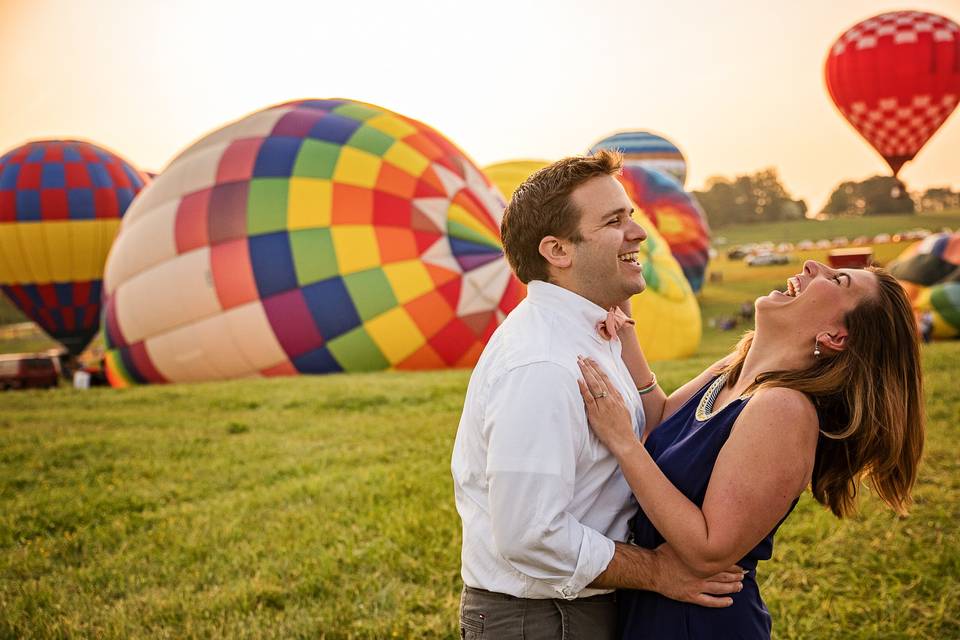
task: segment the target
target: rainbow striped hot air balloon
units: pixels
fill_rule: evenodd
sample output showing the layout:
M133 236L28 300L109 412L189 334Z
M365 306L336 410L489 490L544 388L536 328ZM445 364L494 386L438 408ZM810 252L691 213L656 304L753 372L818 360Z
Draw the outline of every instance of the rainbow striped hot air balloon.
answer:
M136 194L144 187L146 177L117 155L88 142L49 140L28 143L0 156L0 289L29 317L75 355L84 349L99 327L101 300L101 280L106 257L123 215Z
M522 287L510 272L498 240L503 203L488 180L459 149L427 125L376 106L342 99L300 101L271 107L234 122L196 142L171 162L127 214L105 270L107 367L111 383L181 382L254 376L384 369L418 369L473 366L491 333L522 296Z
M634 165L625 165L619 179L631 199L652 222L670 248L671 252L681 267L694 292L701 290L709 257L709 228L705 214L695 199L681 188L673 178L658 170Z
M672 142L660 135L646 131L624 131L605 138L594 144L590 149L591 154L601 149L618 150L623 154L626 166L638 166L656 169L664 172L672 176L683 186L685 182L687 171L686 161L680 149Z

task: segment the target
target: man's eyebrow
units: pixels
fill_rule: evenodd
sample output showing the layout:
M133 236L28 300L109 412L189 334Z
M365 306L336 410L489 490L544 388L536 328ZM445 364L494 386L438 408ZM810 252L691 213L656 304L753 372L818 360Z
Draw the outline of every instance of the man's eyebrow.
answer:
M623 213L630 215L636 211L632 207L628 209L624 207L620 207L620 208L610 211L603 216L604 219L608 218L612 216L618 216Z

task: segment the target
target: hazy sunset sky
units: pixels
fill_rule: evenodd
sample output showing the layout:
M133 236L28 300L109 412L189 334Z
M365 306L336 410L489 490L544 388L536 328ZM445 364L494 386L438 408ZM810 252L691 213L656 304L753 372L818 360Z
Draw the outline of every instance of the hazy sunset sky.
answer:
M271 104L304 97L346 97L374 103L428 123L448 136L480 164L524 157L552 159L585 151L592 142L618 129L641 128L661 132L680 145L689 162L688 188L699 188L710 175L734 175L775 165L788 189L818 210L839 181L890 172L884 162L834 108L823 82L823 63L832 42L855 22L889 10L914 9L935 12L960 22L960 1L813 0L635 1L592 0L438 2L318 0L311 2L84 0L0 0L0 76L3 80L0 152L37 138L84 138L115 150L141 168L157 172L182 148L216 127ZM900 176L911 189L960 184L960 115L955 113Z

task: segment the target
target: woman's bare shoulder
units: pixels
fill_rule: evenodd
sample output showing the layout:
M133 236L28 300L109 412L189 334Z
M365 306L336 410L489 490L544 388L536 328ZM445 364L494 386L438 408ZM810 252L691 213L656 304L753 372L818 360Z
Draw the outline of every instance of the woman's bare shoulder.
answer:
M737 422L750 425L751 430L768 431L771 435L784 436L787 426L798 432L797 435L801 436L818 433L819 422L815 406L810 398L802 392L784 387L766 387L753 394Z

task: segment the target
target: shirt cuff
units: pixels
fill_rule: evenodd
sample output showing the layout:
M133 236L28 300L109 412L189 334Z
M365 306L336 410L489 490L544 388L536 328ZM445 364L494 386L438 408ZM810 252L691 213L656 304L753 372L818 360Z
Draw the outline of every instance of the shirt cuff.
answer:
M568 582L556 589L561 598L568 600L576 599L579 593L591 583L606 569L613 557L615 550L615 545L613 541L591 528L584 526L577 564L573 574Z

